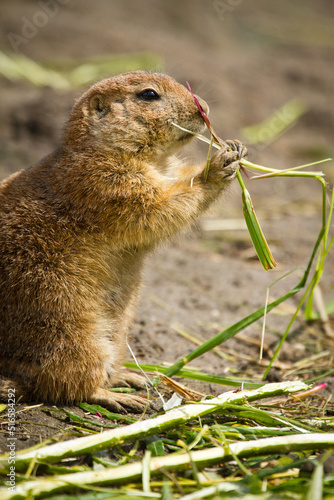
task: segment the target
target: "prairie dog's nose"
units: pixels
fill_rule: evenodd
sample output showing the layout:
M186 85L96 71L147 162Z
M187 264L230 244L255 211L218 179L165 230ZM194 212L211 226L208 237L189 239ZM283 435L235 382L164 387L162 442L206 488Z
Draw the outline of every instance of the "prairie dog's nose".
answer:
M209 113L209 107L208 105L203 99L196 95L197 96L195 96L202 107L204 111L208 116Z

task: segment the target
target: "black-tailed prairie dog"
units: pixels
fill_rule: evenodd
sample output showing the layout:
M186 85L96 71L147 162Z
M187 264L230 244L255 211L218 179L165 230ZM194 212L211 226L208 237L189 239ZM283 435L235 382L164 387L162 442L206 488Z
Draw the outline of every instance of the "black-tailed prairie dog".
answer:
M76 102L65 126L60 146L36 165L16 173L1 183L0 188L0 350L1 399L6 401L8 389L15 389L16 397L52 403L71 403L81 401L101 404L118 411L125 409L142 409L144 400L136 396L109 392L106 387L126 380L131 383L138 381L139 377L120 369L127 351L126 338L138 298L142 267L146 256L155 246L188 225L218 197L235 174L239 158L245 154L245 149L238 141L230 142L231 150L219 150L212 157L208 178L204 180L204 166L183 165L174 155L180 148L191 140L191 135L173 126L172 122L195 132L202 131L203 121L189 91L167 75L136 71L103 80L94 85ZM208 110L207 103L199 99L204 110Z

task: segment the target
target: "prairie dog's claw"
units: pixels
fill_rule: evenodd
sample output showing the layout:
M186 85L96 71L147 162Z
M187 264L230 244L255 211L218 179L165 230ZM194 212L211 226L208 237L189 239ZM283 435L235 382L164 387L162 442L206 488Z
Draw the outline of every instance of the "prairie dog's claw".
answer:
M240 141L236 139L234 140L227 140L225 141L227 144L231 149L233 151L237 153L237 158L235 159L239 160L246 156L248 153L246 146Z

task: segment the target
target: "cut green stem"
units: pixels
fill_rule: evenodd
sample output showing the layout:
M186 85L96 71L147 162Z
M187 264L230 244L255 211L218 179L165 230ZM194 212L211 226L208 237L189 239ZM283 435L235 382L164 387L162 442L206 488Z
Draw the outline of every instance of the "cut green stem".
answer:
M237 171L237 177L242 190L243 211L247 227L255 249L263 268L267 271L276 267L276 263L273 257L267 242L265 238L256 215L254 209L249 192L246 188L241 176L239 168Z

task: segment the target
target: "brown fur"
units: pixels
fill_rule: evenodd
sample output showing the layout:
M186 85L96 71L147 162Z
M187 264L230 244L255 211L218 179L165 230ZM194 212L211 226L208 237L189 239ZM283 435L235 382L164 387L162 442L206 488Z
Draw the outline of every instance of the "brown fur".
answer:
M104 386L126 379L133 383L140 382L132 375L121 376L120 369L126 353L126 337L137 301L144 257L152 248L190 223L217 198L235 171L236 151L219 151L213 156L207 183L203 178L203 167L182 166L173 154L191 139L190 135L174 127L172 121L194 131L201 131L203 123L189 91L169 76L138 71L103 80L92 87L76 102L69 117L60 147L36 165L15 174L0 184L0 374L3 378L0 396L6 400L8 387L15 388L18 396L53 403L70 403L76 401L96 402L118 410L125 406L135 410L142 406L143 401L139 397L109 393ZM143 89L156 89L161 99L146 102L137 96Z

